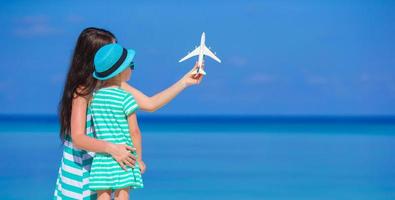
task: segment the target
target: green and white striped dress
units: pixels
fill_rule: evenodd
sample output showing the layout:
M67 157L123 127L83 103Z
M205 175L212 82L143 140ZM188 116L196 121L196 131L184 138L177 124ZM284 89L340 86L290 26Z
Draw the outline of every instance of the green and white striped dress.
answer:
M92 114L93 124L97 139L104 140L116 144L124 144L133 147L133 143L130 136L129 127L127 117L138 109L138 106L132 95L119 88L111 87L103 88L95 92L90 106ZM137 162L134 168L127 167L126 171L122 169L118 163L113 159L111 155L102 153L97 153L94 157L92 162L91 171L89 178L89 188L92 190L101 190L127 188L125 187L140 188L144 187L139 166ZM132 153L137 157L136 152Z
M90 190L88 185L89 181L88 177L89 177L92 160L94 156L94 153L79 149L73 146L71 138L65 138L64 145L63 155L60 166L56 183L56 186L53 199L64 199L62 200L75 199L84 200L97 199L97 195L95 191ZM92 120L90 108L88 106L87 110L86 125L86 134L91 137L94 137Z

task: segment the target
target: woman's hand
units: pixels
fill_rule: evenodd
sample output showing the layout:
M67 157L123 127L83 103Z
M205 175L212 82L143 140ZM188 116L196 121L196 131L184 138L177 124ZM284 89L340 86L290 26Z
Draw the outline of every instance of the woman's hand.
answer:
M132 151L136 151L136 149L126 145L122 144L114 144L110 143L108 152L119 164L125 171L126 169L126 165L130 167L134 168L136 160L136 157L130 152Z
M142 160L138 160L138 163L140 168L141 174L144 174L146 170L146 166L144 162Z
M191 74L197 67L198 69L198 62L196 62L194 67L186 74L185 74L181 80L182 83L186 86L188 86L198 84L200 83L203 77L203 75L201 74ZM202 68L203 70L204 68L204 63L203 61Z

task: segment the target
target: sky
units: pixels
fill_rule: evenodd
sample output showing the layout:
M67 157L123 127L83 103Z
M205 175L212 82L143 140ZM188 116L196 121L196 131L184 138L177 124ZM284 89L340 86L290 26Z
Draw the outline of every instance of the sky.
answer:
M192 67L196 58L181 63L177 61L199 44L201 33L206 31L206 42L223 62L220 64L206 57L206 76L200 85L188 88L169 104L156 113L162 115L395 115L395 2L378 0L364 1L339 1L333 0L307 1L169 1L46 1L0 1L0 35L2 47L0 51L0 114L55 114L73 49L79 34L84 28L92 26L108 29L115 34L120 44L137 51L135 59L136 66L130 84L150 96L170 86Z

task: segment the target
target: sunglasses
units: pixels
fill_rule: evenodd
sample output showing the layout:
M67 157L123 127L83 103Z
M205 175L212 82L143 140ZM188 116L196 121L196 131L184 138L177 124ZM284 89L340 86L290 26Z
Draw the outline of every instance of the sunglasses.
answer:
M134 66L135 68L134 63L135 62L131 62L130 66L128 66L132 69L130 70L134 70Z

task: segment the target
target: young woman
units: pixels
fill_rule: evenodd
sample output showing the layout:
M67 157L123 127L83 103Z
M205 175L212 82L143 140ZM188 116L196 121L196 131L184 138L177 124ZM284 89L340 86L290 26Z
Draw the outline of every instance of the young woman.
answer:
M88 181L90 169L94 152L106 153L111 155L119 164L124 169L128 166L133 167L136 159L130 152L136 150L126 145L117 144L95 139L92 124L91 114L87 112L87 106L93 92L97 85L97 81L93 78L92 74L94 70L93 63L93 58L97 50L101 47L107 44L116 42L115 36L110 32L103 29L95 28L87 28L81 32L76 45L65 83L63 95L59 105L60 125L61 123L60 137L64 144L63 155L60 166L54 194L54 199L97 199L96 193L90 190ZM138 104L141 109L149 112L153 112L162 107L170 101L188 86L200 83L203 77L189 74L197 67L196 66L178 81L168 88L152 97L148 97L137 89L124 82L121 84L121 88L133 95Z

